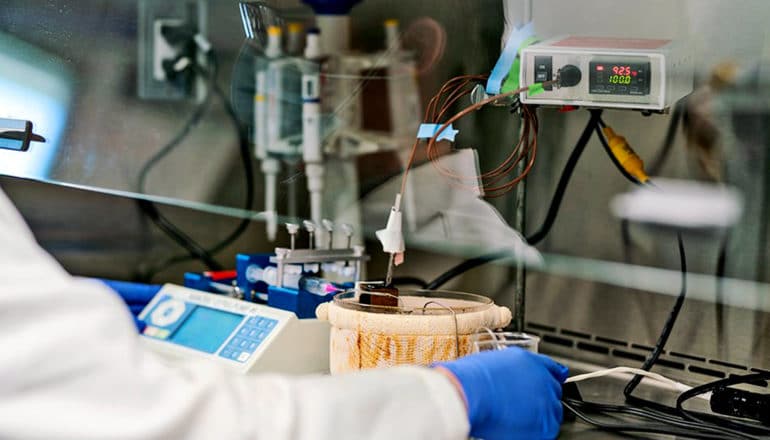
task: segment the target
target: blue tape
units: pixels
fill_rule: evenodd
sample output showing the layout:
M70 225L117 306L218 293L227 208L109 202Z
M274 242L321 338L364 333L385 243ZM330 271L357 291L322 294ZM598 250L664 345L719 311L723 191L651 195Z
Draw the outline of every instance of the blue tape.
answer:
M518 49L526 39L534 35L534 24L531 22L520 28L513 30L509 36L504 48L488 79L485 92L489 95L495 95L499 94L503 83L518 53Z
M443 124L421 124L418 130L417 139L429 139L433 137ZM459 130L455 130L451 124L440 133L436 140L439 141L444 140L448 140L454 142L456 136Z

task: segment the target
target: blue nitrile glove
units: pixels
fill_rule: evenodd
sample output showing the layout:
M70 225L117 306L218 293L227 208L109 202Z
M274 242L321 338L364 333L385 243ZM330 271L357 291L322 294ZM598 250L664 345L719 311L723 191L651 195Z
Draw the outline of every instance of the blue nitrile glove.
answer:
M467 356L454 361L435 364L451 372L458 380L465 394L472 437L488 440L508 439L551 440L558 435L563 415L561 400L562 384L567 377L568 368L543 355L534 354L517 347L512 347L503 350L487 351Z
M155 295L162 287L161 285L146 284L104 279L99 279L105 284L119 294L125 303L130 306L143 306L148 304Z
M146 327L146 323L138 318L137 316L133 316L133 319L138 332L142 333Z
M161 285L156 285L101 279L100 280L118 294L128 307L133 317L139 333L144 329L145 324L137 318L146 305L150 302L155 295L162 287Z

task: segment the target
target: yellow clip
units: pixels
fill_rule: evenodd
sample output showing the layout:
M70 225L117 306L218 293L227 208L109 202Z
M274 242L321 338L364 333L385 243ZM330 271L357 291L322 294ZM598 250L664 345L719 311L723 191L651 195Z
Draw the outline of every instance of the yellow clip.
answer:
M300 22L289 22L287 28L288 26L288 32L291 34L301 33L303 30L303 24Z
M277 26L269 26L267 30L268 37L269 36L281 36L282 32L281 27Z
M603 129L604 134L607 139L611 152L623 169L642 183L650 179L644 170L644 165L643 161L630 146L624 137L616 134L612 128L606 125Z

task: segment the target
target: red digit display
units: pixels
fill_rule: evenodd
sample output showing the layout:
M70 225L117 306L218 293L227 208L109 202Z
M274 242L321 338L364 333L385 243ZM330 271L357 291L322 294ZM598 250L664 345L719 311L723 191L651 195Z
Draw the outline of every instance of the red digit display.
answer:
M589 87L590 93L595 94L620 95L628 95L641 96L650 94L650 62L632 62L617 60L620 62L602 61L591 61L589 65L590 70Z
M612 67L612 72L617 75L620 75L627 76L631 75L631 67L629 66L618 66L616 65Z

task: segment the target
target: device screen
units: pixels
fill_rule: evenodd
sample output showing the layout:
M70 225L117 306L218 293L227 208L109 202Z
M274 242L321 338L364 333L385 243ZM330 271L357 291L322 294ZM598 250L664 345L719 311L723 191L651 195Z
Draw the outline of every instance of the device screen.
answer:
M227 339L242 321L244 316L238 314L197 306L171 336L169 340L177 344L208 353L214 353Z
M635 62L591 61L589 65L590 72L589 77L589 92L593 94L636 95L648 95L650 92L650 62Z

